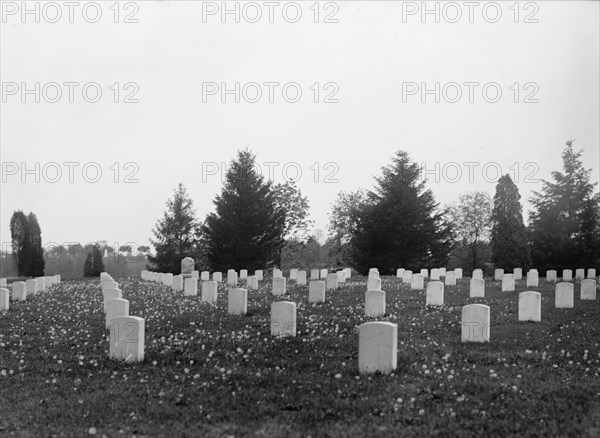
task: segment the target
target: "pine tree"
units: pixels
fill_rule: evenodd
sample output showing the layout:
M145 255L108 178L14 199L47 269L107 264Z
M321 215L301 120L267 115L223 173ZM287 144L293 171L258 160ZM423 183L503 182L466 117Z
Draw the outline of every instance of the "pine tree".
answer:
M83 269L83 277L99 277L100 275L105 269L103 261L103 255L99 245L91 245L86 248L87 256L86 256Z
M377 185L373 191L368 192L368 202L361 207L352 241L354 267L361 272L366 273L370 267L378 267L381 273L391 274L399 267L416 270L424 267L445 266L452 246L452 231L430 190L425 189L425 181L421 179L421 173L418 164L411 162L408 154L400 150L392 160L392 164L382 169L382 176L376 178Z
M14 212L11 218L10 225L12 245L12 251L19 277L29 276L31 261L31 254L28 222L27 217L21 210Z
M44 276L45 268L44 252L42 247L41 230L36 215L30 212L27 218L28 222L29 238L29 247L31 252L30 261L30 270L28 275L34 277Z
M203 228L206 240L208 261L213 271L224 271L228 269L264 269L278 262L281 237L284 232L285 216L278 206L275 194L270 183L257 172L255 166L255 156L248 150L238 152L237 158L233 160L227 172L224 186L220 195L214 200L215 212L208 215Z
M581 157L583 151L574 152L572 142L567 142L567 146L562 153L563 171L552 172L553 182L543 180L542 192L535 192L530 201L534 208L530 215L530 235L532 246L532 264L542 272L548 269L558 269L589 266L599 262L597 243L600 239L598 235L598 194L594 194L594 187L598 184L590 182L591 170L584 169Z
M509 270L519 267L526 270L530 267L531 259L528 244L528 239L525 226L523 221L519 190L507 173L499 179L496 189L492 214L492 262L498 268Z
M179 183L174 192L173 198L167 201L167 209L152 231L155 237L151 242L155 248L157 255L147 257L157 271L177 274L181 273L181 260L186 257L192 257L195 261L197 266L203 264L203 256L201 250L201 229L196 217L193 205L193 201L189 196L183 184Z

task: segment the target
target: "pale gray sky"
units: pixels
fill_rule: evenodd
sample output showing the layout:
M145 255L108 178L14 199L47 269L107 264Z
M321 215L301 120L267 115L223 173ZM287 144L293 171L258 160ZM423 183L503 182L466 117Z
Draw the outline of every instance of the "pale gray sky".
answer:
M310 215L318 228L326 230L328 210L338 191L372 187L373 177L398 149L404 149L431 171L429 185L439 202L452 203L463 191L486 190L493 196L497 169L514 177L524 199L542 185L534 181L561 167L560 154L568 138L576 138L575 147L585 149L584 159L597 181L600 167L599 3L563 1L521 2L516 9L511 2L481 2L474 7L471 24L465 2L428 2L429 9L440 8L439 24L433 14L420 17L421 2L340 1L336 2L277 2L270 24L268 3L227 2L229 9L240 8L239 24L233 15L220 16L222 2L163 1L121 2L117 18L112 2L79 2L69 23L69 7L62 2L27 2L31 9L39 8L39 24L34 13L22 15L21 2L3 2L0 37L2 96L0 136L2 168L0 241L10 242L9 221L14 210L34 211L39 218L44 243L89 242L103 239L109 242L147 244L153 227L178 182L184 182L193 198L200 220L213 209L212 201L221 188L220 166L248 145L257 155L266 175L271 165L275 183L300 172L298 184L311 203ZM210 82L233 89L240 82L239 104L231 93L224 104ZM431 93L424 104L419 93L423 83L431 90L439 83L439 104ZM89 83L85 97L93 101L97 87L103 94L97 103L85 102L82 87ZM34 93L22 95L23 86L33 90L39 81L39 104ZM254 104L257 87L248 83L258 83L263 97ZM68 81L77 83L70 103ZM297 104L291 101L299 88L303 94ZM31 172L23 183L23 162ZM138 103L123 103L132 92ZM503 93L498 103L492 101L498 89ZM298 9L303 13L298 22L292 23ZM458 88L463 96L452 104ZM263 17L250 24L259 10ZM454 22L459 6L462 18ZM103 13L93 24L97 10Z

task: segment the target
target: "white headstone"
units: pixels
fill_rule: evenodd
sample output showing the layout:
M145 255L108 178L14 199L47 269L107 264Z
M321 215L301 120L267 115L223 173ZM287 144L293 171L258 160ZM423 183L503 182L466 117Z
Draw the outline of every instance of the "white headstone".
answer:
M103 282L101 287L102 289L102 291L109 289L117 289L119 288L119 284L117 282L110 280L106 280L108 281Z
M572 278L573 274L571 269L564 269L562 273L562 280L563 282L568 281L572 281L573 277Z
M109 330L111 323L112 319L116 317L129 316L129 301L121 298L117 298L113 299L109 299L106 303L105 324L105 328Z
M195 262L193 258L189 257L186 257L181 260L181 275L182 275L187 278L192 276L192 274L194 271L195 266Z
M585 269L581 268L577 268L575 272L575 280L581 280L585 279Z
M445 277L445 285L448 286L455 286L456 284L456 279L454 271L447 271Z
M325 279L327 278L328 270L326 269L321 269L320 272L320 277L321 279Z
M476 278L472 278L470 281L470 296L471 298L478 297L484 297L485 295L485 281L482 279Z
M5 278L0 278L0 288L7 288L7 279Z
M273 295L284 295L286 292L286 278L282 277L273 277L272 282L272 291Z
M462 279L463 275L463 269L461 268L455 268L454 271L456 280L461 279Z
M36 278L37 284L37 292L42 292L46 290L45 277L38 277Z
M112 281L112 277L106 272L101 272L100 275L100 280L101 284L105 282L106 281Z
M555 290L555 308L574 308L574 288L573 283L567 282L556 283Z
M236 271L231 269L229 269L227 275L227 285L232 286L237 286L238 280L238 275Z
M376 278L372 277L367 279L367 290L381 290L381 280L380 278Z
M203 281L209 281L210 279L210 272L208 271L202 271L200 274L200 280Z
M338 277L337 273L328 273L326 279L326 286L327 290L334 290L338 288Z
M435 281L439 281L440 279L440 270L437 268L432 268L430 274L430 280Z
M360 373L371 373L380 372L386 375L396 369L397 365L397 351L398 333L396 324L389 322L368 322L359 326L359 356L358 360Z
M424 288L424 278L422 274L413 274L411 280L411 290L423 290Z
M312 269L311 272L310 279L313 280L318 280L319 278L320 273L318 269Z
M421 275L423 279L427 279L429 276L429 270L424 268L420 270L420 275Z
M596 300L596 294L597 284L595 279L585 279L581 281L580 298L582 300ZM13 287L13 295L14 293L14 285Z
M546 282L556 282L557 280L557 271L555 270L547 270L546 275Z
M131 316L123 316L121 317L116 317L111 320L110 331L110 338L109 357L113 359L129 362L139 362L143 361L144 357L145 329L145 321L143 318Z
M26 282L27 295L33 295L35 296L37 292L37 280L33 279L27 279Z
M380 290L374 291L367 291L365 294L365 316L372 317L382 316L385 315L386 303L386 296L385 292Z
M223 281L222 273L220 272L213 272L212 277L212 281L215 281L219 283L222 283Z
M345 283L346 279L346 271L344 270L340 270L342 271L337 271L336 273L338 280L338 284L341 283Z
M529 287L538 287L539 285L539 275L537 271L538 270L531 270L527 273L526 286Z
M308 302L325 302L326 298L325 286L326 286L324 281L316 280L311 280L309 284L309 293Z
M198 291L198 281L194 278L189 277L191 278L185 278L184 283L184 296L196 296Z
M246 289L249 290L258 290L258 277L254 275L255 276L248 276L246 280Z
M228 314L237 315L245 315L247 312L247 290L240 288L233 288L228 291ZM251 276L255 278L257 276Z
M246 269L241 269L240 272L240 279L246 279L248 276L248 270Z
M431 281L427 284L426 299L426 306L443 306L444 302L444 284L440 281Z
M217 302L218 294L218 283L214 281L206 281L202 282L201 289L201 302L215 303Z
M274 277L283 277L282 271L279 269L274 267L272 275Z
M121 299L122 297L122 292L119 288L115 288L113 289L106 289L102 291L103 297L103 308L106 313L107 303L107 302L112 299Z
M258 279L258 281L263 281L263 271L261 270L255 270L255 275Z
M396 277L402 279L404 274L404 268L398 268L396 272Z
M402 282L410 284L412 282L412 278L413 272L410 270L405 270Z
M284 337L289 336L296 337L296 303L287 301L283 301L281 302L273 302L271 305L271 336Z
M200 274L201 273L197 270L194 270L192 273L192 278L197 279L195 280L199 280Z
M475 279L483 279L483 270L481 269L474 269L472 274L472 278Z
M0 311L8 311L10 307L10 293L8 289L4 288L0 288Z
M26 300L27 294L26 283L22 281L17 281L12 283L12 299L15 301L24 301Z
M470 304L462 307L461 334L461 338L462 342L489 342L490 338L490 307L482 304Z
M504 292L514 292L515 290L515 278L514 274L504 274L502 279L502 283L501 290Z
M296 280L298 285L306 285L307 283L307 272L305 271L298 271Z
M440 277L445 277L447 273L445 266L444 268L437 268L439 269L439 273Z
M163 274L163 285L165 286L172 287L173 283L173 274L171 273L167 273Z
M595 279L596 277L596 269L594 268L589 268L587 272L587 278L590 279Z
M518 321L528 321L541 322L541 302L542 298L540 292L530 291L525 291L520 293L519 294Z
M182 291L183 289L183 283L184 277L181 275L176 275L172 277L172 286L173 290L178 291Z
M521 280L522 280L523 277L522 268L514 268L513 271L514 278L516 281Z
M501 281L503 277L504 273L504 271L505 270L497 268L499 269L495 269L494 280L497 281Z
M297 277L298 269L294 268L292 269L290 269L290 280L292 280L296 281L297 279Z
M346 272L346 279L350 279L352 275L352 271L351 268L346 268L344 269Z

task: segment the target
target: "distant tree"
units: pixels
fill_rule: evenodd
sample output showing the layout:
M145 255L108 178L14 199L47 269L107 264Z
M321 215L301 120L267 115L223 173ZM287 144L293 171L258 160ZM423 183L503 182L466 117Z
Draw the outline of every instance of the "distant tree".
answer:
M530 200L533 207L529 217L530 221L531 256L533 265L540 270L597 265L600 261L599 247L600 237L598 230L598 207L599 195L593 191L597 184L590 181L591 171L584 168L581 157L582 151L574 151L571 140L562 153L563 171L552 171L553 182L544 180L541 192L535 192Z
M417 163L411 162L408 153L404 151L398 151L390 164L382 169L382 175L376 178L377 185L373 190L368 192L368 203L361 207L351 241L353 253L353 265L359 272L366 273L370 267L377 267L382 274L391 274L399 267L416 270L423 267L436 266L445 266L453 243L451 226L444 217L444 213L434 199L432 191L425 188L425 181L420 178L421 169Z
M45 261L42 244L41 231L36 215L33 213L29 213L27 220L28 220L29 238L29 247L31 252L30 267L30 271L28 275L34 277L44 276Z
M285 232L285 216L280 208L271 184L258 173L255 167L255 155L248 150L239 151L226 174L226 179L221 194L214 199L215 211L206 217L203 229L206 240L208 260L212 270L221 271L228 269L263 269L279 262L281 239Z
M453 225L455 234L460 246L464 247L468 251L469 257L463 261L462 267L467 272L471 272L475 269L480 268L489 260L479 258L484 254L480 250L481 243L489 240L491 227L491 198L488 193L479 191L480 192L470 192L460 195L458 204L448 208L449 217Z
M20 210L14 212L11 218L10 225L12 245L12 252L17 268L18 276L29 276L31 269L31 251L29 234L28 217Z
M358 219L360 213L368 201L367 192L363 189L359 189L353 192L339 192L336 199L331 207L329 218L330 221L328 229L330 237L328 247L331 256L341 265L351 265L353 252L352 243L352 238L358 226Z
M99 277L101 273L105 271L103 260L103 256L102 251L99 245L95 244L87 248L87 254L84 265L83 270L83 277Z
M149 252L150 251L150 247L149 246L141 245L138 247L138 251L145 254Z
M199 243L201 239L201 225L196 218L193 206L193 202L183 184L180 183L174 193L173 198L167 201L167 209L164 213L162 219L158 220L153 232L155 239L150 239L156 251L156 256L148 256L149 261L153 264L153 268L159 271L179 274L181 270L181 259L188 257L193 257L198 265L202 263L202 255L199 249Z
M531 261L526 228L523 222L522 209L518 188L507 173L499 179L494 198L494 205L491 218L492 222L491 240L492 254L492 263L499 268L511 270L517 267L528 269Z
M284 218L284 226L281 232L278 265L282 266L282 257L284 249L287 247L288 251L295 251L299 243L307 241L309 229L313 223L308 217L309 205L308 197L302 196L300 189L296 186L295 181L287 181L286 183L273 186L274 197L277 207Z

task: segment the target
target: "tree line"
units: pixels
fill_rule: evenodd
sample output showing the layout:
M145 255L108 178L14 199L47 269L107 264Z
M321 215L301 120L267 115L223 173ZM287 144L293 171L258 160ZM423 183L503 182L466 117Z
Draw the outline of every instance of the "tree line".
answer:
M529 216L529 225L525 226L519 189L508 174L499 178L493 199L485 192L473 192L462 194L456 204L443 206L437 202L422 176L420 168L405 151L398 151L375 179L373 189L339 193L331 208L328 239L309 234L308 201L293 182L273 184L256 171L254 154L248 150L239 151L229 167L221 193L214 198L214 210L202 222L196 218L192 201L183 185L179 184L162 217L153 230L156 255L149 258L153 268L161 271L179 273L181 258L188 256L195 258L198 269L221 271L231 268L251 270L277 266L283 268L339 267L350 266L362 273L375 266L384 274L393 274L398 267L415 269L445 266L463 268L467 273L478 267L491 271L495 266L507 269L536 267L542 271L553 268L597 266L600 262L600 241L599 196L590 180L591 171L584 168L581 158L582 151L575 151L570 141L562 154L563 170L551 173L552 181L543 181L542 188L529 199L533 208Z

